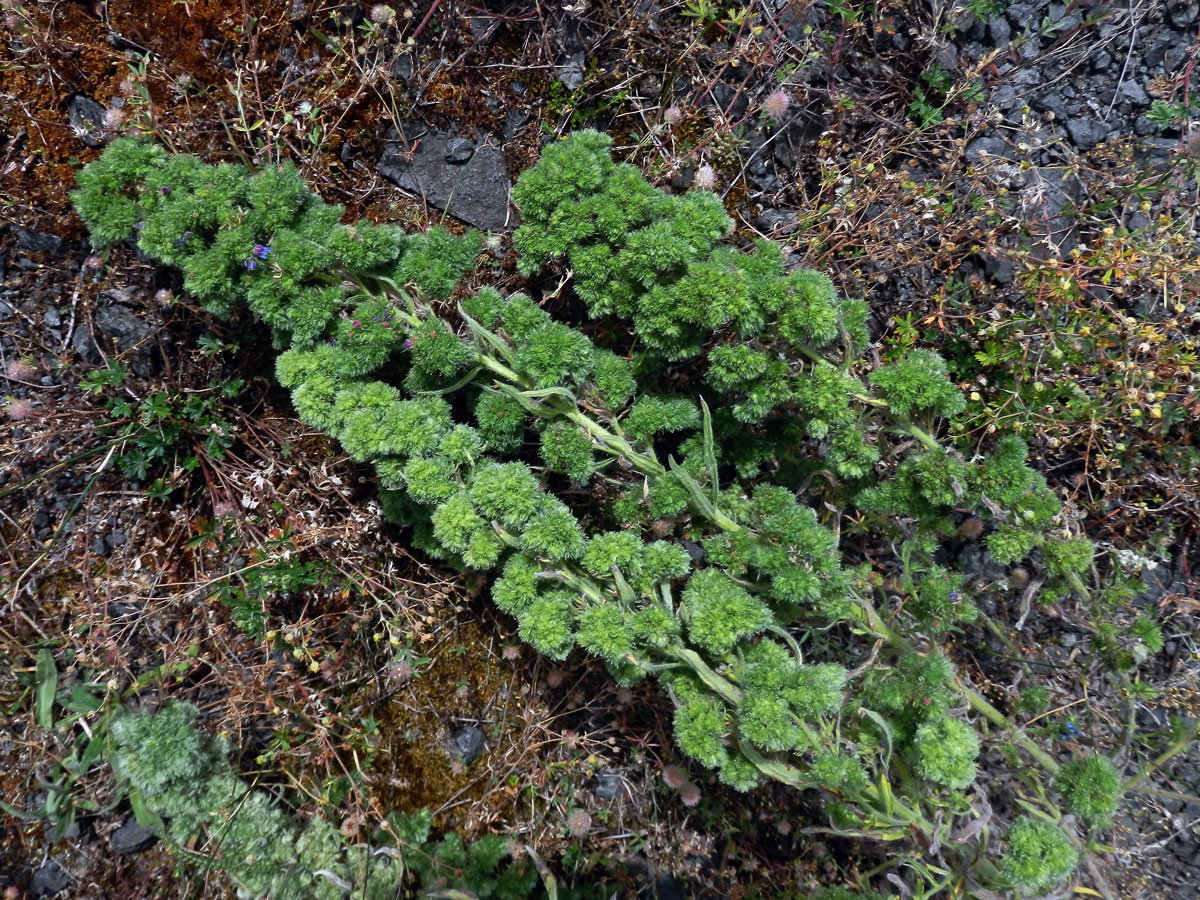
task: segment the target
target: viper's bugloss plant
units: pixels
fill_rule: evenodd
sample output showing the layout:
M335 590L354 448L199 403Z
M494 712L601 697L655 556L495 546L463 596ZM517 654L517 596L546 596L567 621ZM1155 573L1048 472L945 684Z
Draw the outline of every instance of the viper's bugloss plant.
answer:
M492 834L467 845L454 833L437 842L429 839L431 817L427 812L391 815L388 828L376 832L377 847L348 843L333 823L319 815L303 824L262 791L253 789L238 777L227 758L229 749L225 741L207 734L196 727L197 709L185 703L169 703L155 713L126 713L114 720L112 766L138 800L136 808L149 811L155 830L175 847L201 846L203 853L187 852L190 861L226 872L244 896L299 900L342 900L345 896L390 900L408 890L439 889L460 895L499 900L523 900L533 895L538 879L534 866L511 858L506 837Z
M1120 776L1110 759L1105 756L1094 754L1073 760L1062 767L1055 779L1055 787L1063 795L1068 809L1088 827L1106 828L1110 826L1118 805L1120 785Z
M1075 870L1078 862L1078 853L1071 845L1060 829L1051 823L1024 816L1013 822L1005 837L1008 847L999 864L1000 873L1020 894L1037 895L1058 884Z
M837 828L905 840L917 829L956 853L945 837L975 775L979 736L954 707L1001 715L960 681L936 641L979 615L962 576L949 568L943 547L967 520L983 522L981 541L1001 565L1033 558L1048 592L1083 592L1093 553L1014 438L997 441L990 454L966 457L936 439L943 420L964 405L939 356L916 350L865 375L866 306L840 298L828 276L787 266L780 247L766 240L741 250L728 243L731 224L716 196L701 190L675 197L651 187L638 170L610 159L608 137L583 131L549 147L513 190L524 220L514 239L526 275L564 263L589 314L633 323L595 330L557 321L529 296L485 288L450 305L456 279L469 266L479 242L439 230L411 237L388 225L345 225L288 167L252 174L231 165L213 167L129 140L118 140L80 174L74 201L98 243L135 238L145 254L183 269L187 288L220 315L243 303L270 326L281 352L275 369L302 421L332 433L352 457L375 466L387 516L411 529L412 545L453 565L493 574L492 598L527 642L554 660L578 647L600 659L622 686L657 676L673 698L676 747L736 789L749 790L764 778L823 792ZM842 523L850 520L876 547L871 555L842 548ZM1041 761L1046 753L1023 737L1025 749Z

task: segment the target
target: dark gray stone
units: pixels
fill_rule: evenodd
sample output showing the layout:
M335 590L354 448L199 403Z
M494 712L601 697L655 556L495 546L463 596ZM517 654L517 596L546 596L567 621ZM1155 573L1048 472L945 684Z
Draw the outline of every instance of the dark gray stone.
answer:
M138 316L129 307L119 304L102 307L95 313L94 321L98 330L113 341L119 351L127 350L142 340L151 330L150 324Z
M496 25L496 20L489 16L481 15L471 16L469 22L470 30L473 38L478 42L483 42L488 40L494 32Z
M30 231L19 227L17 231L17 238L16 243L17 247L25 250L55 254L61 250L63 242L61 238L53 234L47 233Z
M1064 258L1077 243L1076 222L1072 211L1079 202L1082 195L1081 187L1077 178L1057 168L1044 168L1036 174L1041 183L1023 209L1024 215L1029 219L1034 231L1040 231L1054 250Z
M1106 50L1101 50L1092 60L1092 69L1099 72L1106 71L1111 67L1113 60L1112 55Z
M1168 0L1167 7L1167 19L1175 26L1181 28L1192 24L1200 13L1200 4L1183 0Z
M446 149L444 157L446 161L455 164L459 164L467 162L472 158L476 150L476 145L471 141L460 137L456 137L449 140L446 145Z
M623 780L618 772L603 770L595 775L592 785L592 792L599 799L606 801L611 801L617 796L623 785Z
M413 136L405 141L395 129L389 130L377 169L384 177L406 190L419 194L429 203L478 228L495 231L504 229L508 219L509 176L500 149L486 144L478 147L468 161L461 163L446 162L450 142L458 136L431 130L421 132L417 127L406 126L405 133Z
M61 316L56 308L50 307L45 312L43 316L43 320L48 327L55 328L59 328L62 323Z
M486 743L486 738L482 729L475 725L468 725L459 728L454 731L451 738L453 756L464 765L471 765L482 753Z
M985 272L995 283L1006 286L1012 284L1015 276L1014 264L1006 257L993 254L982 254L981 256Z
M1187 57L1188 49L1184 41L1179 41L1168 47L1164 54L1163 61L1164 70L1169 73L1177 72Z
M70 875L57 860L50 858L34 872L29 885L29 891L36 896L52 896L66 889L71 883Z
M153 829L140 825L132 815L110 838L110 845L113 852L119 855L125 855L139 852L149 847L156 842L158 838Z
M103 128L105 109L94 100L84 94L76 94L69 102L67 111L71 127L88 147L100 147L105 143L102 135L97 133Z
M584 77L584 68L586 60L586 54L582 51L578 51L565 59L558 68L558 80L569 90L574 91L582 85Z
M1104 139L1106 132L1103 124L1093 118L1081 117L1069 119L1065 124L1067 131L1072 141L1079 150L1086 151L1093 148Z
M1067 107L1065 99L1061 95L1051 92L1034 101L1033 108L1040 111L1049 111L1053 113L1056 120L1063 121L1068 118Z
M504 129L504 139L506 143L510 142L515 138L517 134L530 120L529 114L518 110L511 110L506 113Z
M1133 103L1140 105L1148 105L1150 101L1145 91L1141 85L1134 81L1126 81L1119 87L1119 93Z
M987 26L987 31L990 38L997 47L1007 45L1011 38L1011 28L1007 20L1001 15L997 15L988 21Z
M999 158L1007 158L1011 157L1011 151L1007 143L1000 136L986 135L971 142L965 150L965 156L970 163L977 164L986 159Z

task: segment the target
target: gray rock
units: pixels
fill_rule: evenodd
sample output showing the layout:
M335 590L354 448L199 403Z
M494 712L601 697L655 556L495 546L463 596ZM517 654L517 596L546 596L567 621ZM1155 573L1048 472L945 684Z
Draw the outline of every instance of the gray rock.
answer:
M1175 26L1181 28L1192 24L1200 13L1200 4L1183 0L1168 0L1167 7L1167 19Z
M15 307L11 303L4 299L0 299L0 321L4 321L11 317L15 312Z
M567 89L573 91L580 87L584 78L584 68L586 60L586 54L582 51L578 51L570 56L559 66L557 78Z
M1111 67L1113 60L1112 55L1106 50L1101 50L1092 60L1092 67L1094 71L1106 71Z
M472 141L459 137L454 137L447 142L444 157L447 162L458 164L464 163L470 160L476 151L476 146Z
M71 98L68 107L68 116L71 127L88 147L100 147L105 143L102 135L95 133L103 128L105 110L94 100L84 94L77 94Z
M495 231L504 229L508 219L509 176L500 149L486 144L478 147L468 161L461 163L447 163L450 142L458 136L430 130L421 133L417 127L405 126L405 132L415 137L404 141L395 129L389 130L377 169L384 177L406 190L419 194L429 203L478 228Z
M997 46L1007 45L1011 38L1011 28L1007 20L1001 15L997 15L988 21L987 28L988 34L993 43Z
M1056 120L1063 121L1068 118L1067 107L1065 99L1057 93L1051 92L1033 101L1033 108L1042 111L1049 111L1053 113Z
M18 228L16 244L18 248L31 251L56 254L61 250L63 242L61 238L53 234L47 233L30 231L22 228Z
M1146 116L1140 116L1135 120L1133 128L1135 133L1139 136L1147 136L1159 132L1159 126L1152 120Z
M119 855L125 855L139 852L147 848L156 842L158 838L153 829L140 825L132 815L110 838L110 845L113 852Z
M623 784L623 780L619 773L606 770L602 770L595 775L592 786L592 792L597 798L606 801L611 801L617 796Z
M1153 42L1143 54L1142 58L1145 65L1152 68L1159 65L1163 64L1167 50L1172 44L1172 39L1170 35L1162 34Z
M518 133L530 120L529 114L518 110L509 110L506 114L504 129L504 139L506 143L510 142L515 138Z
M151 330L150 324L138 316L129 307L119 304L102 307L95 314L94 321L98 330L113 341L119 351L127 350L142 340Z
M37 896L52 896L66 889L71 883L70 875L57 860L51 858L35 871L29 884L29 892Z
M456 729L451 736L452 755L464 765L470 765L482 754L486 741L485 734L479 726L473 725L468 725Z
M477 42L484 42L490 38L494 32L497 21L489 16L481 15L471 16L469 21L469 25L472 36Z
M1057 168L1046 168L1037 171L1035 178L1031 181L1032 189L1024 202L1022 211L1036 231L1042 232L1051 248L1064 257L1078 243L1075 216L1069 211L1074 209L1083 194L1078 179Z
M1184 41L1174 42L1168 47L1163 56L1163 65L1166 72L1177 72L1187 57L1188 49Z
M1119 87L1119 93L1133 103L1141 105L1148 105L1150 100L1142 86L1136 82L1132 81L1126 81Z
M1067 131L1072 141L1079 150L1086 151L1095 147L1105 136L1106 132L1101 122L1087 117L1071 118L1065 123Z
M43 316L43 320L48 327L55 328L59 328L62 323L61 316L56 308L50 307L45 312Z
M981 255L985 272L995 283L1006 286L1012 284L1015 276L1014 264L1006 257L994 254L986 253Z
M999 158L1010 158L1011 151L1007 143L1000 136L986 135L971 142L965 150L965 155L970 164L977 164L986 159Z

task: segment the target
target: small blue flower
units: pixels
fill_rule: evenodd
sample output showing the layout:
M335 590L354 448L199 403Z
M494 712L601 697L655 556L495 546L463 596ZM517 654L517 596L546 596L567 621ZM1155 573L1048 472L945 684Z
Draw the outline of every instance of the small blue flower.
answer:
M162 196L166 196L170 194L172 189L168 186L164 186L160 188Z
M256 244L253 249L254 255L263 260L267 258L270 252L270 247L260 244Z
M959 595L955 592L951 592L949 595L949 599L951 600L955 600L959 599Z
M256 261L252 258L248 258L243 261L246 269L250 270L254 270L256 267Z
M178 239L178 243L181 247L186 243L187 239L193 236L193 232L189 231L185 231L182 236Z

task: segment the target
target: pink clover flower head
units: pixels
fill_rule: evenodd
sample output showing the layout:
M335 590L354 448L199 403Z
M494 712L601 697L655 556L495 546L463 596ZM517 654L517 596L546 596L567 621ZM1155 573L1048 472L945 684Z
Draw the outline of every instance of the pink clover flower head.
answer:
M170 305L174 300L174 294L172 290L168 288L162 288L155 293L153 298L156 304L165 307Z
M680 801L687 807L694 807L699 803L701 796L700 787L689 781L680 787Z
M773 92L765 99L763 108L769 117L776 119L781 119L785 115L791 104L791 97L787 92L781 89Z
M9 397L6 407L6 412L7 418L13 421L22 421L32 418L35 412L35 408L31 400L25 398Z
M567 819L567 826L572 835L576 836L580 836L588 832L592 824L592 817L586 810L580 809L575 809L569 815Z
M694 178L694 183L697 188L708 190L712 189L715 183L715 173L711 165L705 164L697 169Z
M688 774L682 767L675 765L666 765L662 772L663 781L671 788L679 789L689 783Z
M103 260L99 255L93 254L86 258L84 265L88 269L94 271L99 270L103 265Z
M15 380L22 380L34 374L35 370L31 363L24 359L18 358L8 363L5 370L8 378Z
M682 110L677 105L673 105L664 110L663 114L664 120L669 124L673 125L678 123L682 118Z

